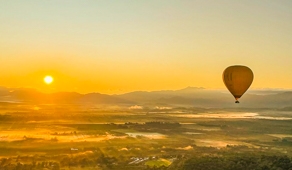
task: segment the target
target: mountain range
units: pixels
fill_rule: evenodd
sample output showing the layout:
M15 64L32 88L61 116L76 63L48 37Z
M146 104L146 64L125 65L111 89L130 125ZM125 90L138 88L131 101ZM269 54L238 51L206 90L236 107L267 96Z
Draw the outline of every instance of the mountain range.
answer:
M240 100L241 104L234 104L234 97L226 90L212 90L199 87L189 87L178 90L146 91L136 91L128 93L116 95L112 95L97 93L82 94L74 92L42 93L34 89L26 88L12 88L0 87L0 103L23 103L46 104L51 103L58 104L92 104L115 105L125 105L130 106L134 105L161 106L178 106L201 107L205 107L209 108L216 107L240 107L263 108L277 108L288 109L292 108L292 91L276 90L249 90Z

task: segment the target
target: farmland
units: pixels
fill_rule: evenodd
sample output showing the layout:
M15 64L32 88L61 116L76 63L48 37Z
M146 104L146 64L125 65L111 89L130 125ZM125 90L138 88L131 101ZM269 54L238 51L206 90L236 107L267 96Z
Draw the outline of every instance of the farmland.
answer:
M219 155L234 158L234 155L243 155L242 157L254 157L258 159L262 156L285 156L290 157L292 152L292 116L290 112L265 109L211 109L190 107L133 109L127 106L112 107L91 105L40 105L18 104L2 104L0 119L0 168L5 169L10 169L30 167L36 169L158 169L187 169L186 163L205 158L217 160Z

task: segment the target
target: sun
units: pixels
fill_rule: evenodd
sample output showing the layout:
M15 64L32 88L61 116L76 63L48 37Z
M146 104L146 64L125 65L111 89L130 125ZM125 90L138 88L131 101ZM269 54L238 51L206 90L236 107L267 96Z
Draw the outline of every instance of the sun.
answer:
M54 80L53 77L48 75L49 76L45 76L44 78L44 82L47 84L51 84Z

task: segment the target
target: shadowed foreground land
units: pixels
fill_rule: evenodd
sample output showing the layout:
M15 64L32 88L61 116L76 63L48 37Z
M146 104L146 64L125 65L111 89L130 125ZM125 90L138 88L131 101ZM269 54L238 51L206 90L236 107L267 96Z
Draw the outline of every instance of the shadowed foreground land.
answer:
M210 109L187 107L146 107L148 108L121 106L110 107L91 105L45 105L11 104L1 104L0 115L0 169L104 169L284 169L292 169L291 155L292 147L292 116L290 112L270 109Z

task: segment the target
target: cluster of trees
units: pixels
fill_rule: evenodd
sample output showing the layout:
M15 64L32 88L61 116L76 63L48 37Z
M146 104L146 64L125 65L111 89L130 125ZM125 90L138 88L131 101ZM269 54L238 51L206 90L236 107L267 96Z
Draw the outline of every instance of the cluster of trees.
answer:
M93 167L103 169L137 169L168 170L248 170L292 170L292 162L291 158L285 155L264 155L260 156L252 155L237 155L229 156L231 155L203 156L197 156L185 159L177 159L173 164L168 167L164 166L152 166L152 167L144 165L144 163L135 165L128 165L127 161L122 163L114 157L109 157L102 154L97 157L93 155L93 157L86 156L72 157L67 157L63 158L60 162L49 161L26 163L15 162L11 159L4 158L0 159L0 170L35 170L42 169L55 170L59 170L65 167L71 168L76 167L84 168L84 169Z
M246 155L238 155L236 156L209 156L197 157L193 157L170 168L170 169L193 170L248 170L292 170L292 163L291 158L285 155L276 155L270 156L264 155L260 156Z
M2 158L0 161L0 169L3 170L37 170L41 169L56 170L60 170L60 164L57 162L47 161L39 162L25 163L17 162L13 162L13 160L12 159Z
M15 160L14 158L4 158L0 159L0 170L37 170L42 169L53 170L57 170L62 169L62 167L74 168L80 167L85 169L89 167L91 168L94 167L98 167L104 169L110 169L114 168L117 164L118 160L114 157L112 157L106 156L102 154L98 156L93 154L86 154L88 155L71 156L67 156L63 157L60 161L33 161L30 163L22 163L22 161Z
M101 167L105 169L107 168L111 168L115 165L117 164L118 160L114 157L104 156L106 155L102 154L98 156L96 155L89 155L70 157L66 157L61 160L60 163L62 167L70 167L68 168L77 167L85 168L88 167Z

